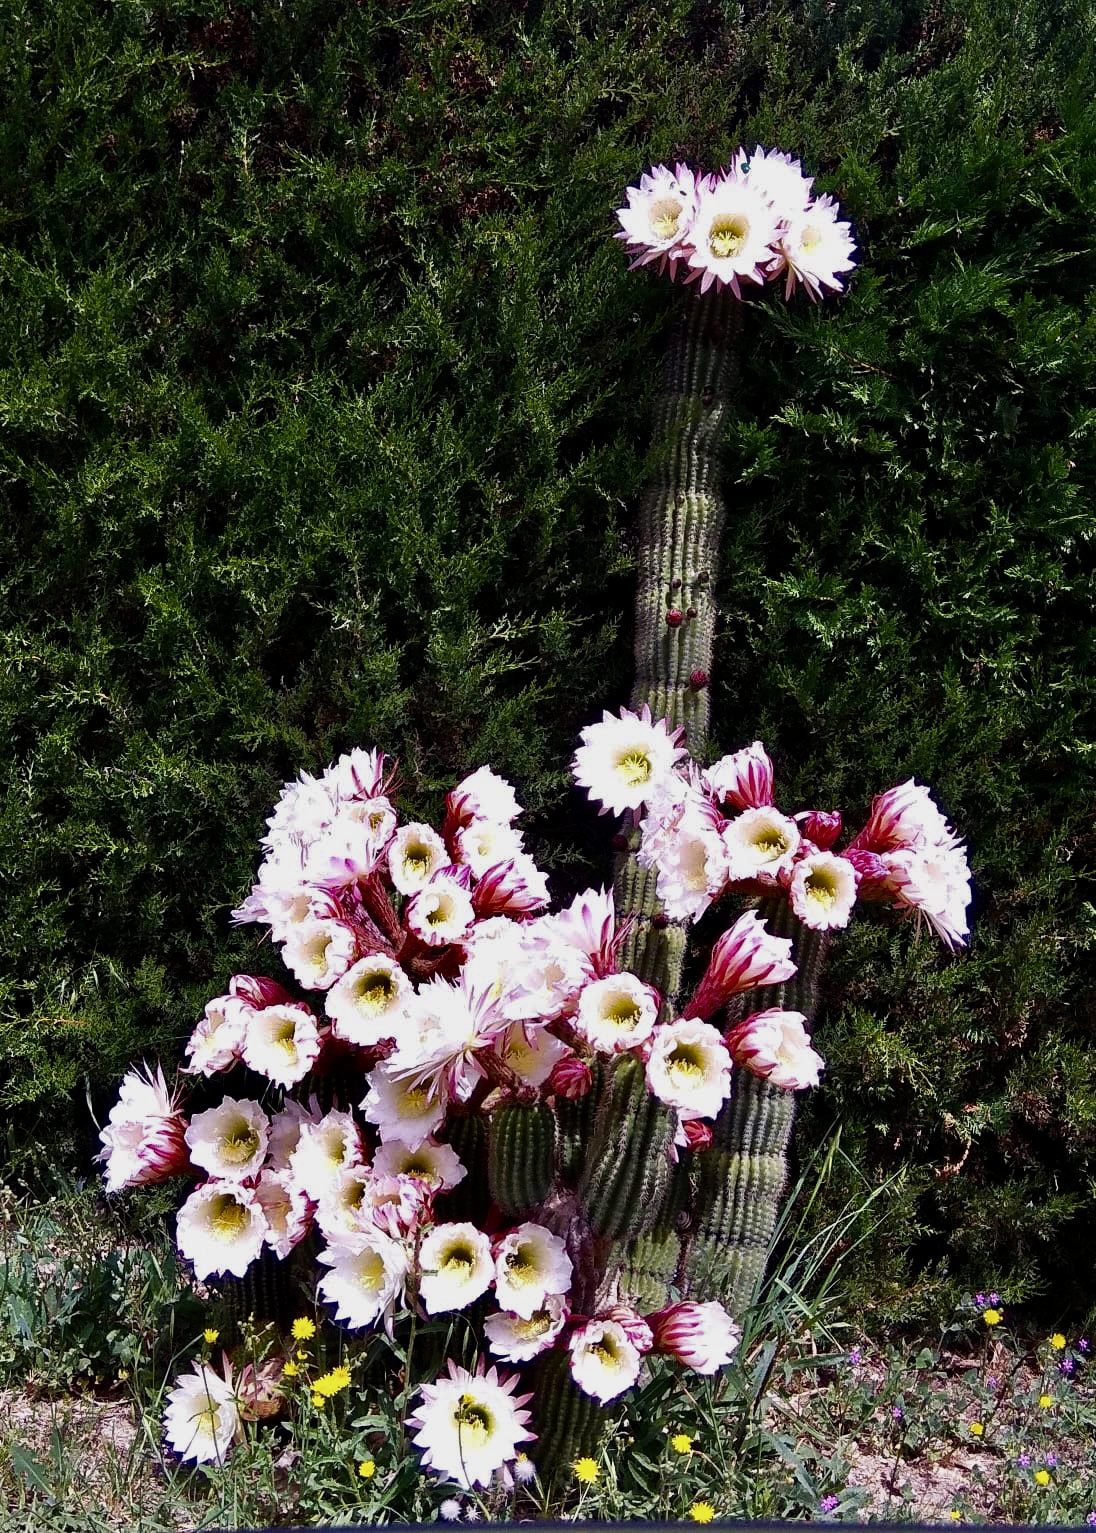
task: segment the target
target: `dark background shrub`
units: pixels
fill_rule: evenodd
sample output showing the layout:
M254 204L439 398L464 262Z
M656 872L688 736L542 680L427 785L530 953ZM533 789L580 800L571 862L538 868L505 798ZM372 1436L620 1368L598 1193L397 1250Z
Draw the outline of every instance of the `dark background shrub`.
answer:
M205 1002L235 969L277 966L226 914L249 887L257 836L281 780L363 742L400 757L403 806L429 816L454 778L486 759L520 786L534 845L562 893L608 870L607 828L570 789L566 766L579 727L626 697L630 670L630 514L649 462L648 409L677 295L650 273L627 274L610 212L646 164L681 156L716 167L743 141L791 148L854 219L863 262L846 298L824 307L751 305L746 377L725 455L729 506L713 714L718 749L764 737L777 759L783 801L865 812L873 791L912 774L930 783L971 846L976 892L970 954L955 962L886 919L865 918L835 952L822 1037L828 1083L805 1108L804 1144L842 1121L845 1145L875 1175L906 1167L900 1219L864 1246L864 1288L900 1312L931 1303L941 1275L1024 1293L1055 1282L1053 1302L1076 1308L1091 1299L1096 1123L1094 1016L1093 426L1096 126L1085 7L1023 0L884 4L537 2L162 4L8 1L0 65L0 594L4 647L0 716L11 749L0 816L0 881L5 909L0 1100L18 1132L88 1154L85 1082L100 1112L131 1059L176 1050Z

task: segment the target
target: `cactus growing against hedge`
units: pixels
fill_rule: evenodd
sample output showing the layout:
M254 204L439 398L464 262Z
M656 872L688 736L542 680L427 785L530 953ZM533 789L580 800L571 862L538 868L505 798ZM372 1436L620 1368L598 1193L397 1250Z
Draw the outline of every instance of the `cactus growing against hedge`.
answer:
M200 1278L233 1277L261 1297L264 1264L304 1253L314 1225L319 1297L352 1329L466 1309L493 1356L532 1367L533 1395L515 1396L520 1380L448 1360L450 1377L422 1385L413 1423L427 1465L471 1487L512 1459L533 1415L542 1472L594 1444L603 1407L635 1383L650 1352L707 1372L730 1360L739 1334L727 1309L742 1310L760 1273L782 1188L793 1091L816 1082L821 1064L807 1037L828 931L847 922L857 895L922 912L948 941L962 940L963 852L924 789L910 782L879 797L865 829L838 855L839 815L807 810L793 821L774 807L771 761L759 742L700 771L683 742L704 745L714 612L710 587L719 547L718 447L732 373L738 280L762 280L753 217L771 270L811 290L840 268L842 234L832 206L809 215L805 179L786 157L757 154L719 179L658 171L649 187L686 217L668 244L666 206L652 219L664 263L697 265L687 230L707 231L701 288L676 336L655 417L668 464L645 501L636 633L638 707L583 730L573 774L604 810L627 816L615 896L591 889L551 915L545 877L522 846L514 787L483 766L448 793L442 827L401 821L390 795L393 770L380 750L352 750L318 776L287 784L269 821L258 878L234 919L268 925L307 1001L273 980L241 974L207 1007L186 1048L191 1076L245 1070L266 1081L265 1102L231 1096L189 1120L161 1076L129 1079L103 1136L109 1186L204 1174L179 1211L178 1244ZM692 995L680 995L686 924L727 889L762 898L719 937ZM803 190L777 217L770 177ZM478 1303L493 1288L497 1312Z

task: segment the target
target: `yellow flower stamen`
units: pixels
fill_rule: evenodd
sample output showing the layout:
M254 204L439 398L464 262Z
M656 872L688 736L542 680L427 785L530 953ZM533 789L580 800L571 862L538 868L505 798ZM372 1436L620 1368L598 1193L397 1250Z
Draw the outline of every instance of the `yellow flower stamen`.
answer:
M574 1478L583 1484L592 1484L598 1479L600 1471L597 1462L589 1457L580 1457L573 1465Z

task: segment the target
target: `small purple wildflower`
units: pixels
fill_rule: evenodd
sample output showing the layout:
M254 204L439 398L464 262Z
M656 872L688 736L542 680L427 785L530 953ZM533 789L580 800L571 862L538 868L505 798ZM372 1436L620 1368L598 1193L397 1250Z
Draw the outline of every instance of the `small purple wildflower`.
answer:
M1065 1357L1059 1363L1059 1371L1064 1375L1068 1377L1074 1373L1076 1365L1073 1357Z
M1052 1451L1046 1454L1045 1459L1045 1463L1048 1468L1052 1468L1056 1467L1058 1462L1056 1453Z
M980 1292L974 1296L974 1303L980 1308L984 1308L987 1302L986 1295Z
M894 1420L899 1421L904 1420L904 1411L901 1406L895 1405L892 1409L891 1413Z
M990 1306L995 1307L1000 1303L1000 1296L995 1292L991 1292L988 1297Z
M1090 1349L1090 1343L1087 1337L1081 1337L1077 1343L1077 1349L1083 1353L1087 1353Z
M834 1494L829 1494L822 1498L819 1504L820 1511L827 1513L833 1512L839 1506L839 1497Z
M861 1350L854 1346L848 1354L847 1360L850 1365L855 1367L861 1364L862 1360Z
M1026 1468L1030 1467L1031 1461L1031 1455L1025 1451L1018 1454L1017 1463L1021 1468Z
M1087 1514L1086 1519L1086 1523L1090 1526L1096 1527L1096 1508Z
M985 1381L986 1388L991 1391L996 1391L1000 1386L1000 1382L997 1376L991 1375Z

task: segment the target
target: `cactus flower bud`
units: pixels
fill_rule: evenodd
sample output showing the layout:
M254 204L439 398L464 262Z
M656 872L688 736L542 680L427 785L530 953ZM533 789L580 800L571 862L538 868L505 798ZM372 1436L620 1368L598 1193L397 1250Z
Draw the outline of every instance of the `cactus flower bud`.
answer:
M569 1100L577 1100L588 1094L592 1085L593 1077L590 1065L573 1053L558 1060L552 1071L548 1081L549 1089L556 1095Z
M697 1151L709 1148L713 1140L713 1129L711 1124L700 1118L682 1119L681 1127L687 1148Z
M810 841L821 851L828 851L840 836L842 825L842 817L839 811L827 811L814 810L800 813L794 817L799 824L803 836Z
M665 619L667 626L674 628L679 627L683 621L683 615L679 608L671 608L666 611Z
M761 741L755 741L748 747L722 758L703 773L704 780L717 801L722 803L728 801L739 810L765 808L773 805L773 769L771 761Z
M708 673L704 670L699 668L692 671L689 679L691 688L698 691L704 689L707 685L709 680Z
M748 1017L725 1033L724 1040L735 1064L785 1090L800 1090L817 1085L824 1062L813 1048L804 1024L806 1019L800 1012L769 1008Z
M263 976L235 975L229 980L229 994L257 1010L277 1005L293 1004L295 998L282 986L272 979Z
M781 984L794 977L797 971L792 955L792 940L772 935L756 911L747 911L715 942L706 972L682 1014L685 1018L713 1016L733 995L759 986Z
M652 1329L655 1351L665 1354L703 1374L713 1374L729 1362L741 1339L741 1331L721 1304L714 1301L704 1303L681 1301L648 1316L647 1320Z

